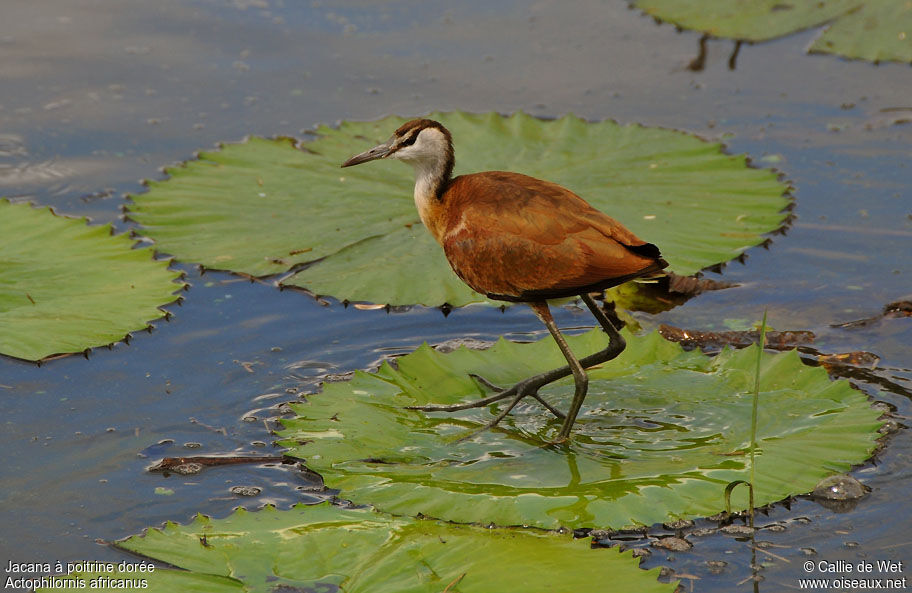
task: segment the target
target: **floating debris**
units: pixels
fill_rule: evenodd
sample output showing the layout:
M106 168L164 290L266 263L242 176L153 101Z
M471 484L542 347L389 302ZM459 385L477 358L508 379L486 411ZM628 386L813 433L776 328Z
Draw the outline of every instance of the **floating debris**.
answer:
M252 463L296 463L296 461L284 456L273 456L259 455L257 456L205 456L183 457L168 457L163 459L158 463L148 468L149 472L172 472L180 474L188 474L199 473L204 466L230 465ZM185 471L189 469L194 471Z
M658 331L667 340L681 343L685 347L698 347L702 349L716 349L728 346L742 348L759 342L759 330L709 332L694 330L687 330L664 324L660 324ZM766 347L779 350L786 350L813 343L816 335L810 331L771 331L766 333Z
M878 315L866 318L835 324L830 327L846 329L853 329L867 326L888 318L912 317L912 297L908 297L888 303L883 308L882 312Z
M169 471L181 475L193 475L198 474L203 470L203 465L198 463L184 463L171 467Z
M817 358L821 365L828 369L835 366L852 366L871 369L872 370L876 367L880 360L878 356L872 353L864 351L853 351L853 352L830 354L820 354Z
M721 527L718 531L725 534L743 537L748 537L752 535L755 529L746 525L737 525L733 524Z
M663 528L670 530L677 530L689 528L694 526L694 521L685 519L680 519L670 522L663 523Z
M684 538L674 537L663 537L653 541L651 545L655 547L672 551L681 552L688 551L692 548L692 544Z
M727 562L719 560L709 560L705 563L710 574L717 575L722 573L725 569L727 565Z

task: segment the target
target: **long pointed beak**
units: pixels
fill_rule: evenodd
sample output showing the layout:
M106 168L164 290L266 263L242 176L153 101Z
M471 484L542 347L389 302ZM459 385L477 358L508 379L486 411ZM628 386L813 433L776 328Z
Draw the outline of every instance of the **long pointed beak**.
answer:
M384 158L390 154L392 146L391 140L359 154L353 156L344 162L341 167L347 167L378 159Z

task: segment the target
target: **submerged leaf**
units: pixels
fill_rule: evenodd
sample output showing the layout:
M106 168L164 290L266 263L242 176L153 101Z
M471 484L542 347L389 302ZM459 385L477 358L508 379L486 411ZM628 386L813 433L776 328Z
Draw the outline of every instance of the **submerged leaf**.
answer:
M459 440L492 418L497 406L450 413L427 413L404 408L411 405L459 403L477 398L486 390L470 373L502 387L565 362L551 338L529 344L501 341L487 351L461 349L443 355L425 346L374 373L357 373L350 382L324 384L324 391L292 406L298 418L284 420L283 443L345 498L399 514L418 514L454 521L554 527L619 527L660 523L671 519L712 515L723 509L725 485L747 477L756 347L709 356L687 351L654 333L644 337L627 336L628 348L615 360L590 370L589 392L568 446L542 446L557 435L559 423L534 401L519 404L497 429ZM762 357L755 496L758 506L811 490L821 477L842 471L866 459L876 444L879 413L845 381L831 381L823 369L806 367L794 351ZM598 330L568 339L579 356L604 348L608 339ZM540 392L553 405L564 408L572 397L573 383L568 378ZM734 505L746 509L746 492L734 492Z
M0 199L0 353L28 360L38 360L56 354L77 352L121 340L130 332L147 328L149 321L166 315L159 307L174 301L179 286L174 282L181 274L168 269L169 261L154 261L151 249L133 249L134 240L125 235L111 236L111 226L90 226L83 220L54 215L48 208L36 209L27 204L14 204Z
M183 569L187 572L158 568L148 578L148 591L246 591L323 590L319 584L333 584L345 593L439 593L455 582L449 591L467 593L475 592L582 591L599 582L599 591L673 593L677 583L657 583L659 569L641 570L630 552L621 553L617 548L589 550L589 540L574 540L571 536L520 529L501 530L387 516L367 509L342 509L325 503L314 506L298 505L284 512L269 506L255 513L240 509L227 518L214 520L201 516L186 526L168 523L163 530L151 529L146 534L118 542L115 546Z
M129 216L142 225L141 232L156 240L157 248L184 261L256 276L297 271L282 282L341 299L399 305L414 304L459 306L485 299L465 286L451 271L442 252L422 226L413 203L412 172L403 164L384 160L348 170L339 166L350 155L386 139L406 119L390 117L374 122L343 122L338 128L320 127L314 133L316 139L296 149L288 139L268 140L253 138L242 144L230 144L166 172L171 178L149 184L149 192L134 196ZM685 275L734 258L784 224L785 186L773 171L749 168L743 156L725 154L720 146L681 132L603 121L590 124L572 115L548 122L520 113L510 116L455 112L430 114L453 131L457 174L488 170L510 170L561 183L618 220L645 239L659 244L673 271Z

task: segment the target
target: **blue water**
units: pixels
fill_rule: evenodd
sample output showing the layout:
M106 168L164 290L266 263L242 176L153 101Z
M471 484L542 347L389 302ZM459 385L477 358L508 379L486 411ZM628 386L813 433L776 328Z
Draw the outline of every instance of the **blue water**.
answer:
M160 167L191 157L194 151L250 135L297 135L319 123L453 109L609 118L688 130L748 153L759 167L772 160L794 186L796 220L786 233L711 277L741 284L738 288L706 294L664 314L638 317L647 330L663 323L704 330L751 325L767 310L773 328L815 330L820 352L870 351L881 357L877 367L857 385L894 408L901 423L912 414L912 319L892 319L854 330L831 328L829 324L875 315L884 304L912 294L909 253L912 248L912 128L890 108L911 107L912 81L907 65L879 65L802 54L815 32L741 49L736 70L726 67L731 43L711 41L705 72L688 71L699 36L656 24L620 3L339 3L180 1L124 4L113 0L13 0L0 6L0 194L128 228L118 217L124 194L142 191L139 179L161 177ZM150 474L145 469L161 457L233 452L276 453L269 431L284 402L316 388L322 376L375 367L383 358L408 352L420 344L464 337L528 339L546 334L530 310L470 307L450 313L416 307L403 312L363 311L220 273L203 274L186 264L188 291L182 304L168 307L174 317L109 348L36 366L0 356L0 410L3 420L1 561L120 560L122 554L94 542L125 537L167 520L187 521L197 512L223 517L234 507L313 500L312 483L288 467L226 466L190 476ZM759 522L786 526L761 532L777 556L764 556L762 591L796 588L806 548L816 549L815 559L912 560L907 502L912 492L910 435L902 429L874 460L853 472L873 491L851 512L838 514L806 499L775 507ZM749 545L728 535L694 537L690 553L653 553L646 566L668 566L679 573L699 576L694 591L748 590ZM573 327L592 324L588 317L566 308L557 312L559 325ZM229 490L238 485L261 487L260 496L242 499ZM728 562L718 576L707 569L708 559Z

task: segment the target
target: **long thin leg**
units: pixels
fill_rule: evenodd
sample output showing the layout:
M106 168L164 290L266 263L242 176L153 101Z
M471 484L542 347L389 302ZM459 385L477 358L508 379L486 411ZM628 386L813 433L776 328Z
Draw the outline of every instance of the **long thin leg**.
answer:
M503 399L514 397L506 412L502 412L486 428L496 425L521 398L536 392L543 386L573 374L569 365L560 367L528 378L499 393L468 403L452 405L440 405L408 406L408 408L425 411L450 412L476 407L482 407ZM604 313L587 293L580 296L611 340L605 349L578 360L579 366L585 369L604 363L617 357L626 348L626 342ZM566 429L568 435L573 423L567 423L566 418L561 430L562 435ZM578 403L581 407L582 398Z
M563 417L564 421L561 431L556 442L563 442L572 426L588 387L588 377L554 322L548 306L545 301L527 303L546 326L557 343L569 365L575 381L575 395L571 406L572 416L562 414L544 401L537 392L541 385L535 383L534 378L516 384L510 391L514 392L513 398L492 420L482 427L473 431L463 439L482 431L492 428L500 423L525 396L532 396L559 417ZM484 384L490 385L487 381L483 380ZM497 395L503 397L503 393Z
M558 443L567 439L587 393L588 387L588 377L584 369L573 353L554 321L546 302L533 302L528 304L548 329L563 354L574 377L575 387L575 393L557 438Z
M603 329L609 336L611 343L610 347L617 348L617 353L610 358L616 357L622 351L626 348L626 342L603 311L589 294L583 293L579 295L603 328Z

